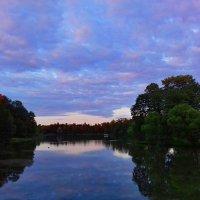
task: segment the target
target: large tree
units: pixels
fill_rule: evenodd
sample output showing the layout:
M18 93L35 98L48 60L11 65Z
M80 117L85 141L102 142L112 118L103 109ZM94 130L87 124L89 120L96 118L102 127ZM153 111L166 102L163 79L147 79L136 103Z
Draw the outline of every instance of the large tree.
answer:
M165 110L168 110L174 107L175 105L183 103L186 103L190 105L194 108L198 110L200 110L200 86L191 75L184 75L182 76L178 76L174 77L174 76L167 78L163 80L162 81L163 89L162 87L163 93L163 101Z
M129 135L136 135L136 138L141 138L137 135L142 135L144 139L149 140L154 139L166 141L175 141L176 138L183 141L197 143L200 138L200 86L191 75L181 75L183 76L170 77L162 80L162 87L158 88L160 87L154 83L149 84L146 88L143 94L140 94L137 98L135 104L132 106L131 111L134 123L129 129Z
M21 101L12 101L5 96L0 94L0 139L4 139L5 137L10 138L13 136L32 136L36 131L36 126L37 126L34 118L35 116L33 112L28 112L26 108L24 106Z
M181 75L183 76L178 76L174 77L174 76L162 80L162 83L163 87L159 88L159 87L156 83L152 83L147 86L145 90L145 93L139 95L136 100L135 104L132 106L131 111L133 118L136 116L140 116L144 117L145 116L149 113L151 112L155 112L160 113L167 112L177 104L186 103L190 105L194 108L198 110L200 110L200 86L191 75Z

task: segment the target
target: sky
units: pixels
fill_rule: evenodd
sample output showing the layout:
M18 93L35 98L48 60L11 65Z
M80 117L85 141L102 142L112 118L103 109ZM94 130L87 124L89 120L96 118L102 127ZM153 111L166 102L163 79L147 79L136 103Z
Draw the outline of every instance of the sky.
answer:
M200 70L199 66L200 56L200 0L166 0L162 1L157 0L49 0L0 0L0 92L13 100L20 100L28 110L35 112L37 122L41 124L60 123L99 123L125 117L130 117L130 108L135 102L136 97L143 92L146 86L151 82L160 83L165 77L187 74L191 74L196 80L200 82Z

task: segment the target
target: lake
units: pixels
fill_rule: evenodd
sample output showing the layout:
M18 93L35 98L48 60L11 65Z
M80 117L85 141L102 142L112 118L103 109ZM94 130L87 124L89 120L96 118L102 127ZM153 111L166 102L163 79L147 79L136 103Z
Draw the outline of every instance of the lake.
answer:
M80 140L71 141L61 140L52 140L36 144L32 142L24 143L18 143L1 148L0 159L0 199L4 200L45 200L52 200L56 199L60 200L71 199L79 200L106 199L112 200L130 199L135 200L154 199L163 200L187 199L195 200L200 199L200 149L178 148L167 147L163 148L156 146L136 145L123 143L118 141L100 140L88 140L84 141Z

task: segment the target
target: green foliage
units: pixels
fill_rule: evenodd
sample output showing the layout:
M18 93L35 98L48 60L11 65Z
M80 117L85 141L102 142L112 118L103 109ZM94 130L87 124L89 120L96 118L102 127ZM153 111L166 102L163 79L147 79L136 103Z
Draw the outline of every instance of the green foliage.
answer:
M162 80L163 87L159 88L159 87L156 83L152 83L147 86L144 93L139 95L136 100L135 104L131 108L131 113L134 121L137 117L143 118L143 123L140 123L140 128L137 127L137 133L139 129L141 135L144 134L147 141L154 140L177 140L184 140L184 139L193 143L197 143L200 138L200 121L199 117L200 103L200 86L191 75L184 75L182 76L170 77ZM135 134L133 128L129 130L129 134L133 133L133 137Z
M185 76L180 76L165 78L167 79L162 80L164 95L163 94L164 100L164 109L168 111L170 109L174 107L175 105L180 104L186 103L190 105L194 108L196 109L200 109L200 86L191 75L183 75Z
M27 137L25 138L12 138L11 141L12 143L16 143L29 142L33 142L33 138Z
M133 138L137 137L137 135L139 131L137 130L137 126L135 122L133 121L127 130L128 138L128 139L132 140Z
M78 137L79 138L83 137L86 138L97 138L99 139L106 138L114 140L121 140L126 141L128 138L128 129L133 121L130 119L126 119L122 118L117 120L113 120L110 122L105 122L101 124L96 124L92 125L84 123L85 124L74 124L76 123L70 124L59 124L59 123L48 125L39 125L38 128L40 133L44 135L59 135L64 137L66 136L70 138Z
M133 117L137 117L138 116L142 117L146 116L147 112L148 114L149 105L148 107L149 103L149 99L147 94L141 94L137 97L136 102L132 107L131 110L131 114Z
M0 138L3 140L10 140L10 139L12 136L14 132L14 123L13 123L14 121L12 116L10 112L6 108L1 105L0 106Z
M136 99L136 103L132 106L131 111L133 118L136 116L140 116L145 117L148 113L152 112L156 112L160 113L167 112L176 105L179 104L186 103L190 105L194 108L200 110L200 85L194 80L192 76L188 75L183 75L185 76L170 77L163 80L162 81L163 86L161 89L156 83L152 83L147 86L144 94L140 94Z
M143 118L139 116L138 117L134 117L134 119L132 119L128 129L127 128L128 139L130 140L137 139L142 140L144 139L144 135L145 134L141 133L141 126L144 122Z
M21 102L19 101L13 101L9 100L6 96L0 95L0 140L2 141L6 139L6 140L10 140L12 136L19 137L29 137L34 135L36 131L37 126L34 118L35 116L33 112L28 112Z
M141 128L142 131L145 135L146 140L149 141L153 142L158 140L159 139L162 132L161 120L161 116L157 113L149 113L145 119L144 123Z
M23 106L22 102L18 101L13 101L11 104L11 112L14 118L14 121L16 128L15 136L19 137L22 136L31 136L35 133L36 129L36 123L34 119L35 116L33 112L28 112L24 106Z
M174 137L176 137L185 138L194 143L198 142L198 140L200 136L200 112L191 107L190 105L186 104L180 104L176 106L169 111L167 119L167 123L169 127L172 132Z

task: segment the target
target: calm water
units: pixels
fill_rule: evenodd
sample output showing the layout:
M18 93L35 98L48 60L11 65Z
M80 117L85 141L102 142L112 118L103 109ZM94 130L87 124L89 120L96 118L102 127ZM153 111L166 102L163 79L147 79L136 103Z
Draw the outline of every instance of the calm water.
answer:
M29 200L80 199L90 200L107 199L111 200L124 199L142 200L145 199L172 200L178 199L182 200L187 199L195 200L200 199L200 150L196 149L170 148L161 148L154 146L143 146L123 144L115 141L78 141L44 142L37 146L33 143L16 144L8 147L1 148L0 159L0 199L4 200L18 200L16 199Z

